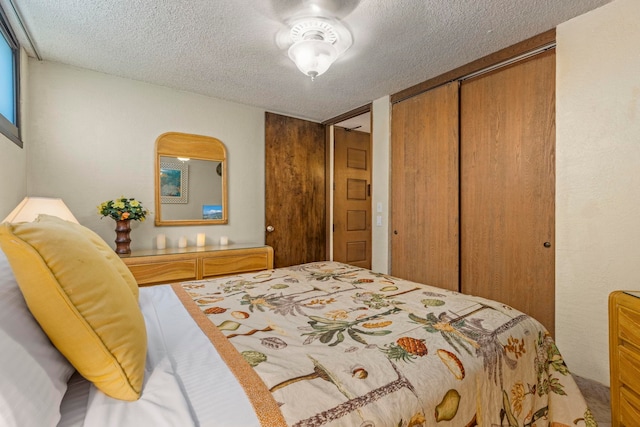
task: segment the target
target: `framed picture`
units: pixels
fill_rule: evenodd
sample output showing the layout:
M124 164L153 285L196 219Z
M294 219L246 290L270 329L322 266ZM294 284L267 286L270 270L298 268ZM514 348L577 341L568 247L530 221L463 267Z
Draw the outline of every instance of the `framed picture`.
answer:
M206 220L213 219L221 219L223 218L222 213L222 205L203 205L202 212L202 219Z
M188 166L186 163L170 162L160 162L160 173L161 203L188 203Z

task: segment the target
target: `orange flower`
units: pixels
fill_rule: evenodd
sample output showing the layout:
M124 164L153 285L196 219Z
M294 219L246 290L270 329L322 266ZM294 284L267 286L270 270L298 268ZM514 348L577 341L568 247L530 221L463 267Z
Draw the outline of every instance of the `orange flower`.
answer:
M130 214L129 212L124 212L123 214L122 212L121 219L124 220L125 220L129 218Z

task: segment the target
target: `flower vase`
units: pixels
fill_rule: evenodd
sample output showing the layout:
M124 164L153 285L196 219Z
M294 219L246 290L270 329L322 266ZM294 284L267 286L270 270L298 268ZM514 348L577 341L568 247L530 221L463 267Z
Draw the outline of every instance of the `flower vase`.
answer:
M117 220L115 229L116 235L115 244L116 242L116 247L115 252L120 255L127 254L131 254L130 243L131 242L130 235L131 228L130 225L130 220Z

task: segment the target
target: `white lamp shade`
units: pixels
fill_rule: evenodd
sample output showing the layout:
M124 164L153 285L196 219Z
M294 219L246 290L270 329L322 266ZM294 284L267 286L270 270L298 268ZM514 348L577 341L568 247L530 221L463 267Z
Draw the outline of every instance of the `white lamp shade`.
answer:
M25 197L15 209L5 218L3 222L15 223L22 222L31 222L36 219L39 214L45 214L55 216L71 222L78 223L78 221L60 198L30 197Z
M337 59L338 53L335 47L330 43L320 40L300 40L292 45L288 51L289 56L301 72L313 78L314 78L326 72L333 62Z

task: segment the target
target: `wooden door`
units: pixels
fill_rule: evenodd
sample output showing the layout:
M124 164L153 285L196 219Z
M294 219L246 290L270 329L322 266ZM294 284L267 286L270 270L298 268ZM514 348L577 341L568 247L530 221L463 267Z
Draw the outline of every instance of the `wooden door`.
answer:
M334 194L333 260L371 269L371 246L371 148L370 134L335 126L334 131L334 179L335 189Z
M391 166L391 274L403 278L451 290L459 290L459 239L458 104L458 83L451 83L426 92L393 105L392 113Z
M326 259L325 184L325 127L320 124L266 112L265 122L265 222L267 229L265 242L274 249L274 267L282 267Z
M538 319L553 333L555 306L555 222L555 55L553 50L513 65L461 83L461 288L463 292L481 296L503 302Z

